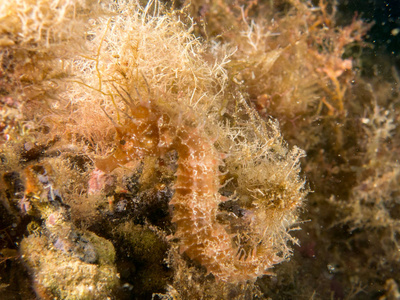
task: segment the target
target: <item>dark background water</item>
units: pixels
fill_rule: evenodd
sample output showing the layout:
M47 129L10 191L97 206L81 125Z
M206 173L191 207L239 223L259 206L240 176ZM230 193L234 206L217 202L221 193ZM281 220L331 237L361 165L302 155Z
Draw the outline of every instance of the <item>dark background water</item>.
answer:
M365 39L367 42L374 46L371 50L374 56L378 56L385 55L400 71L400 0L339 0L338 6L339 12L339 18L343 20L351 20L355 13L368 23L375 22Z

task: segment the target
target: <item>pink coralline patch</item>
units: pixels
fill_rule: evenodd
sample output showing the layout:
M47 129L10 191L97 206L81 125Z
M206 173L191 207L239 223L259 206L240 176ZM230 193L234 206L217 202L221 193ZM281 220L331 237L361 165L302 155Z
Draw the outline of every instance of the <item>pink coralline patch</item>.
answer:
M20 210L23 215L27 214L32 208L32 206L29 200L25 195L19 202L19 206Z
M96 168L91 174L90 178L88 182L88 194L92 195L93 194L99 193L101 191L108 192L114 188L115 182L115 177L104 172Z
M58 212L54 212L47 217L46 222L46 226L55 226L63 217L62 213Z

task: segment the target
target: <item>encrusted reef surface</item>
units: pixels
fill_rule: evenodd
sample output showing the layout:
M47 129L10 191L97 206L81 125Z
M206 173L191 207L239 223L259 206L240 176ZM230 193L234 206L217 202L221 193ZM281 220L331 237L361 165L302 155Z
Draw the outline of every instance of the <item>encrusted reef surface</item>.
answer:
M0 5L0 290L5 299L398 299L399 274L399 178L397 125L399 118L398 72L382 60L379 71L362 53L369 46L363 39L371 26L356 18L347 21L340 18L334 3L293 0L259 1L175 1L12 0Z

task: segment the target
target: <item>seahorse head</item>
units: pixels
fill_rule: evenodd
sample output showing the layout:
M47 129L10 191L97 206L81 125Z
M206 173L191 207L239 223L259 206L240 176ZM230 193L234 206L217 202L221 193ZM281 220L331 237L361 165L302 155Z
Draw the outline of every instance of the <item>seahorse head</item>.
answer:
M158 111L140 105L132 109L131 116L126 121L124 125L117 129L118 148L127 155L131 157L142 157L148 155L158 155L159 149L158 151L160 135L158 121L160 117Z
M138 105L134 107L131 107L129 115L127 115L123 124L115 124L116 133L115 145L115 149L112 154L105 158L96 160L96 167L105 172L109 172L120 166L125 164L130 161L147 156L155 156L160 154L160 131L159 126L161 117L157 110L143 105Z

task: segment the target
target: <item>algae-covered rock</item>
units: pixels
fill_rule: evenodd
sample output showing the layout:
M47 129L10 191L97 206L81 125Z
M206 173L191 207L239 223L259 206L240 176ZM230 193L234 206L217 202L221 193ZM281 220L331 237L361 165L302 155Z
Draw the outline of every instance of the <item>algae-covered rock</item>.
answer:
M58 249L51 243L47 237L31 235L22 240L20 250L23 258L31 272L33 277L35 289L38 296L44 299L105 299L110 296L113 290L119 282L117 270L113 264L115 256L115 251L113 245L108 241L92 233L88 233L84 235L91 243L98 258L96 263L88 263L77 257L65 251Z

